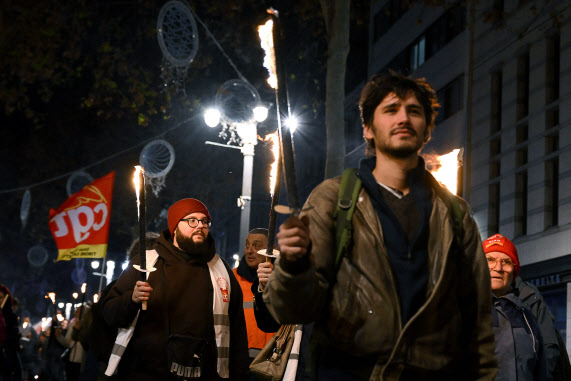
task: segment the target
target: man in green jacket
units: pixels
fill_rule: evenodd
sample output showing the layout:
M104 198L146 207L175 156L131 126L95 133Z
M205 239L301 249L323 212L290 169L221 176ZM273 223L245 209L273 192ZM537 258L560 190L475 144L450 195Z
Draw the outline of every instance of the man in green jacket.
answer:
M363 160L357 173L363 184L352 219L353 231L352 249L341 261L338 268L335 263L336 242L334 213L337 205L340 178L326 180L313 190L300 216L291 216L281 227L277 236L281 254L264 292L264 302L279 323L315 323L312 341L319 348L313 351L313 369L318 380L493 380L496 373L491 313L490 278L477 227L469 212L469 206L459 198L454 200L463 215L455 227L450 204L453 196L441 187L426 169L419 152L430 137L438 105L435 92L426 81L392 73L373 76L364 87L359 104L369 157Z

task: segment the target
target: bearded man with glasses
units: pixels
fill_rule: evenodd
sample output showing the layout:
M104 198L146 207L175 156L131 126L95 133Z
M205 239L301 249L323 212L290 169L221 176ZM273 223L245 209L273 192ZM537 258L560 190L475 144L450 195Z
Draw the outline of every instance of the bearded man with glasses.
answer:
M536 318L520 298L514 280L518 273L520 265L517 250L513 243L502 234L495 234L484 241L483 246L490 273L493 307L492 311L495 340L495 355L498 361L498 373L495 380L529 381L548 380L547 373L542 334Z
M244 380L248 371L248 350L246 328L242 304L243 296L240 286L228 264L216 254L214 240L210 232L212 219L205 205L198 200L189 198L178 201L168 209L168 228L162 232L151 251L147 251L147 268L151 270L146 283L140 280L140 273L131 265L140 263L139 255L135 256L103 302L105 320L109 325L119 328L135 327L132 336L126 343L118 336L107 371L119 380ZM147 301L148 310L139 310L143 301Z

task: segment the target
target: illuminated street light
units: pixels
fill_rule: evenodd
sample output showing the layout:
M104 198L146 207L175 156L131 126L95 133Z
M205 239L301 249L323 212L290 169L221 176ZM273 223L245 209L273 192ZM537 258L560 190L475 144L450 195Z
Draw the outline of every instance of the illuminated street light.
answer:
M268 108L262 105L261 105L259 106L258 106L253 109L253 113L255 121L259 123L264 121L267 119L268 113Z
M216 93L216 109L210 108L205 111L204 116L205 123L212 128L222 124L221 137L228 140L228 144L222 144L215 142L205 142L209 144L229 148L240 149L243 155L243 165L242 192L237 201L237 206L241 208L239 240L239 247L243 249L249 229L250 211L252 187L254 147L257 143L257 124L266 120L268 113L268 108L260 101L260 97L256 89L250 84L243 80L229 80L222 85L221 90Z
M285 119L284 123L288 128L291 132L293 134L296 130L299 124L298 119L294 116L293 115L286 119Z
M214 108L210 108L206 110L204 114L204 118L206 125L212 128L216 127L219 124L221 116L219 110Z
M94 269L94 270L99 268L100 264L100 262L96 260L94 261L92 261L91 264L92 269Z

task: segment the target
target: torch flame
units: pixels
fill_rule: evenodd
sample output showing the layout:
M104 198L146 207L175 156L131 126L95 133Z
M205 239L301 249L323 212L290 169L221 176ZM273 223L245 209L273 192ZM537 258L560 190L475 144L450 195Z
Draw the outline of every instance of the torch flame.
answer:
M49 292L48 294L48 298L51 299L52 303L55 304L55 299L56 295L55 292Z
M84 294L86 292L86 288L87 284L85 283L83 283L81 287L81 292Z
M73 294L72 292L72 297L75 299L77 299L78 295L78 293L74 292Z
M99 295L98 294L94 294L93 297L94 304L95 303L97 303L99 299Z
M449 153L439 156L435 156L434 160L427 160L428 166L434 168L430 171L435 178L452 193L456 195L457 189L459 158L460 149L455 149Z
M274 195L277 180L278 158L280 154L279 149L279 142L277 133L273 133L266 136L264 141L272 140L272 151L274 156L274 160L271 165L270 176L270 193L272 197Z
M140 187L141 189L140 180L140 173L144 173L144 169L140 166L135 166L134 178L133 179L135 187L136 192L137 204L138 217L140 218L139 210L140 200Z
M258 25L258 31L261 42L261 46L265 52L263 66L268 70L269 76L267 80L268 84L274 89L277 89L278 86L277 79L276 61L273 40L273 22L270 18L264 25Z

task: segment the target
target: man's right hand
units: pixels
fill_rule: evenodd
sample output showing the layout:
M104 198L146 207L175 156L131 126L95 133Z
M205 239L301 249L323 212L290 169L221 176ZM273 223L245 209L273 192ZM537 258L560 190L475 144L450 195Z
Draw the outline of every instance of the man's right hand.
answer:
M277 236L280 251L280 255L289 261L296 261L307 254L307 248L309 247L310 239L309 220L305 215L301 220L298 216L292 215L280 226Z
M273 272L273 264L270 262L261 262L258 266L257 273L259 281L259 290L263 290L269 279L269 277Z
M139 281L137 281L132 294L132 301L139 304L143 301L148 301L149 299L150 294L153 290L147 282Z

